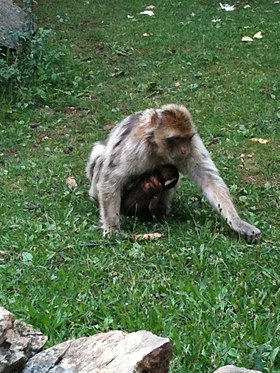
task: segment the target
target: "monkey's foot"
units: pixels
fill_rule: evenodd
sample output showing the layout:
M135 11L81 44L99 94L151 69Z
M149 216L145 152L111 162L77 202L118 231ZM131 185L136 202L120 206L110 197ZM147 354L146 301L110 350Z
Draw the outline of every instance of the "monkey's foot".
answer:
M103 230L103 237L106 238L111 238L112 236L118 234L116 235L120 234L120 230L119 226L112 226L108 227L105 227Z

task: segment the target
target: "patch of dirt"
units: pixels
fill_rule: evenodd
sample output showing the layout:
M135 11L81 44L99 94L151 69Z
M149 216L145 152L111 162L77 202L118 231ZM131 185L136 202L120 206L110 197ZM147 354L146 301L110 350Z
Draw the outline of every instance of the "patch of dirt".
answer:
M40 114L48 116L54 116L56 112L55 111L55 110L48 107L44 107L46 108L40 108L39 111Z
M16 149L12 149L8 150L3 152L5 153L3 153L5 157L10 157L14 156L18 154L18 150Z
M266 178L265 175L259 175L261 174L255 175L250 175L252 174L242 172L243 179L246 184L253 185L263 185L261 186L268 185L280 187L280 180L273 176Z
M271 140L269 143L264 143L254 142L248 141L247 146L240 149L239 158L240 159L239 166L239 171L242 178L246 184L255 185L263 185L280 186L280 181L279 172L280 164L279 151L280 145L278 141Z
M71 106L67 107L65 107L63 111L66 115L73 116L84 117L82 118L93 119L94 117L94 116L90 111L90 110L85 109L77 107Z
M243 158L240 167L240 173L242 176L243 180L246 184L253 185L265 185L269 184L275 186L280 186L280 181L279 177L277 177L275 173L269 174L265 171L271 168L268 162L266 170L263 170L262 165L258 163L254 157L251 157L251 154L249 154Z

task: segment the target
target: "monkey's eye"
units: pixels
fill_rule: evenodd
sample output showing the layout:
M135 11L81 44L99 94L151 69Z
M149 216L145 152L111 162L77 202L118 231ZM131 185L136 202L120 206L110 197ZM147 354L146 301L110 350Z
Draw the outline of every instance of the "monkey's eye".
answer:
M171 137L166 139L167 146L171 148L175 147L178 143L179 142L177 137Z
M183 137L176 136L172 137L166 138L166 142L168 147L173 148L177 147L183 144L188 144L192 138L194 136L187 137Z

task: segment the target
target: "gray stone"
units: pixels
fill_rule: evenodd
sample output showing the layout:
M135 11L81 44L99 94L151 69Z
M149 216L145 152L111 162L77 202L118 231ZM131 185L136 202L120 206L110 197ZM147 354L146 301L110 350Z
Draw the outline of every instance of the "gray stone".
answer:
M21 372L22 369L27 360L41 350L48 338L41 333L36 331L29 325L19 320L15 320L14 315L1 306L0 309L0 373L7 373L11 372L14 373Z
M15 49L19 46L20 42L19 35L32 29L32 23L26 13L11 0L1 0L0 3L0 47L4 47L8 48Z
M112 373L116 372L127 373L167 373L169 369L169 364L172 357L172 346L169 339L156 336L149 332L143 331L127 334L121 331L113 331L106 333L102 333L94 336L81 338L67 341L39 353L30 359L22 373Z
M223 367L222 367L215 371L214 373L262 373L259 371L253 370L249 370L244 368L240 368L233 365L228 365Z

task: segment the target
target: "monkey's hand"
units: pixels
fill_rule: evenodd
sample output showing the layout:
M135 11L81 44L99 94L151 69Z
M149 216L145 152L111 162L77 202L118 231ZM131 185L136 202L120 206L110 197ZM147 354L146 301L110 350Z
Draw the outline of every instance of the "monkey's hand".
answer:
M261 231L259 229L252 225L240 219L236 224L234 227L234 230L244 237L247 241L249 243L255 243L259 240L261 235Z

